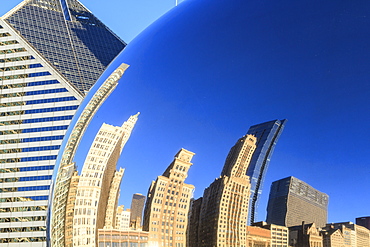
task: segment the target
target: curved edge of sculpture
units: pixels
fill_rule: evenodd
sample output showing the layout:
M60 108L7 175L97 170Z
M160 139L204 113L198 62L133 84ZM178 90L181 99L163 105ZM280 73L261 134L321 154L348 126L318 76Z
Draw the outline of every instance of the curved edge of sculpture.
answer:
M126 70L130 66L124 63L120 64L117 58L107 69L89 92L77 111L68 129L59 152L53 174L49 198L47 225L47 244L51 247L64 247L66 202L69 189L69 184L76 168L73 160L77 149L90 122L100 107L115 89L119 81Z

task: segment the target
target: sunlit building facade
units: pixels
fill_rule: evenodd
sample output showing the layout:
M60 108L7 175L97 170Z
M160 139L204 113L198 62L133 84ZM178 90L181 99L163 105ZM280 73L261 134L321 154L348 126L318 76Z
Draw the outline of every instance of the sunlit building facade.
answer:
M157 180L152 182L148 192L147 199L144 211L144 216L143 231L149 231L149 247L156 247L169 246L178 247L187 247L186 235L188 223L188 214L190 206L190 201L193 195L194 187L193 185L185 184L184 182L188 175L188 171L192 165L191 160L194 154L188 150L182 149L175 155L174 160L167 168L162 176L158 176Z
M84 163L77 187L76 197L74 205L73 226L73 246L96 247L98 235L97 236L98 229L114 229L116 225L117 211L117 205L119 194L119 189L124 170L122 169L116 170L116 165L123 148L130 136L136 122L138 118L138 114L129 118L121 127L117 127L106 124L103 124L95 138Z
M249 213L248 224L250 225L254 223L257 218L257 210L260 196L262 193L264 179L268 169L270 160L272 156L273 152L287 121L286 119L282 120L276 120L263 123L251 126L246 134L254 135L257 139L256 148L246 174L250 177L251 183L251 192L249 206Z
M57 155L64 136L73 116L85 95L114 57L125 47L125 43L114 34L77 0L25 0L9 12L0 18L0 151L1 174L0 185L0 246L46 246L46 221L51 179Z
M189 238L199 238L189 241L192 247L247 247L246 228L248 213L248 207L250 192L250 181L246 173L256 146L256 138L251 135L246 135L239 139L231 149L226 159L221 176L214 181L209 187L205 189L202 200L195 204L195 211L194 215L198 215L199 207L199 203L201 203L200 207L199 218L193 217L191 218L189 234L193 232L194 228L198 228L198 234L190 235Z

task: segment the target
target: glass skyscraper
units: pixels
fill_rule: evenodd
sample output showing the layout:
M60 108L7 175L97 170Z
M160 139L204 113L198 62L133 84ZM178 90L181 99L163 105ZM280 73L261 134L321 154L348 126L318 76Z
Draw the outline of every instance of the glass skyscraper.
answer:
M46 246L46 219L51 180L56 158L63 138L72 118L85 95L107 66L126 44L113 33L77 0L25 0L0 19L0 186L0 246Z
M260 196L262 192L263 182L269 165L270 159L272 155L277 142L282 132L287 121L288 120L276 120L263 123L255 125L250 127L247 133L253 135L257 138L256 148L247 171L247 175L250 176L251 184L251 192L249 206L249 215L248 224L253 224L256 218L256 213Z

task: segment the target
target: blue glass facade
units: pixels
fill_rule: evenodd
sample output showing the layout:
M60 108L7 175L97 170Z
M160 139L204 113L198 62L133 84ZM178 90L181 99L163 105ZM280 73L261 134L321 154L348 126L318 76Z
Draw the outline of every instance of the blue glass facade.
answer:
M111 61L126 45L79 2L75 0L25 0L7 14L0 18L0 153L0 222L6 218L6 224L0 224L0 246L25 246L46 247L46 221L53 170L65 133L85 95Z
M30 0L5 19L10 24L29 42L56 68L82 93L89 90L107 66L120 51L127 45L111 31L77 0L50 0L44 1Z
M269 165L270 159L272 155L277 142L283 130L287 120L275 120L255 125L250 127L247 134L251 134L257 137L256 148L247 171L247 175L251 178L251 194L249 206L249 214L248 225L252 224L256 218L256 213L260 196L262 192L263 183Z

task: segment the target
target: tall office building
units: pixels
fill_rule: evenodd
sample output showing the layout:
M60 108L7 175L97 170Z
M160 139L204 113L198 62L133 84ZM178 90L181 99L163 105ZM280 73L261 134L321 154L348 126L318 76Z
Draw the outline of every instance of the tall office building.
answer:
M199 215L199 218L193 217L191 218L193 222L190 222L189 234L193 232L198 228L198 233L188 237L197 239L188 240L192 247L247 247L246 231L246 227L248 212L248 206L250 191L250 181L246 173L256 146L256 138L251 135L246 135L239 139L231 149L226 159L224 167L220 177L215 180L204 192L203 197L201 201L200 212L198 203L195 204L195 211L194 216Z
M324 227L327 222L328 195L315 189L306 183L294 177L288 177L272 183L269 198L267 210L267 223L285 226L289 227L301 225L303 221L307 223L314 223L319 227Z
M119 194L119 189L124 170L122 169L116 171L116 165L123 148L130 136L136 122L138 118L138 114L129 118L121 127L117 127L106 124L102 125L91 146L83 166L77 187L77 191L74 204L73 227L73 246L78 246L93 247L97 246L98 234L97 236L98 229L114 229L116 225L117 211L117 205Z
M0 246L46 246L46 218L51 178L59 149L67 128L85 94L116 55L125 47L125 43L114 34L77 0L25 0L0 19L0 150L1 175L0 184Z
M368 217L360 217L356 218L356 224L361 226L365 227L370 230L370 216L366 216Z
M194 189L194 185L185 184L184 182L188 175L188 171L193 163L190 163L194 153L182 148L175 156L174 160L167 168L163 175L158 177L156 181L153 181L149 189L146 203L144 211L144 218L143 231L149 231L149 246L152 247L168 246L179 247L187 247L186 235L188 223L188 214L190 206L190 201L192 197Z
M286 124L287 120L275 120L255 125L250 127L247 133L253 135L257 138L256 149L253 155L252 159L248 168L247 173L251 180L251 191L249 207L249 213L248 224L250 225L254 223L257 217L257 209L259 201L259 198L262 192L263 184L264 180L269 164L272 155L275 147L280 136Z
M145 201L146 197L144 195L137 193L133 195L131 204L130 213L131 211L130 220L130 227L137 230L137 229L141 229L142 225L142 218Z

